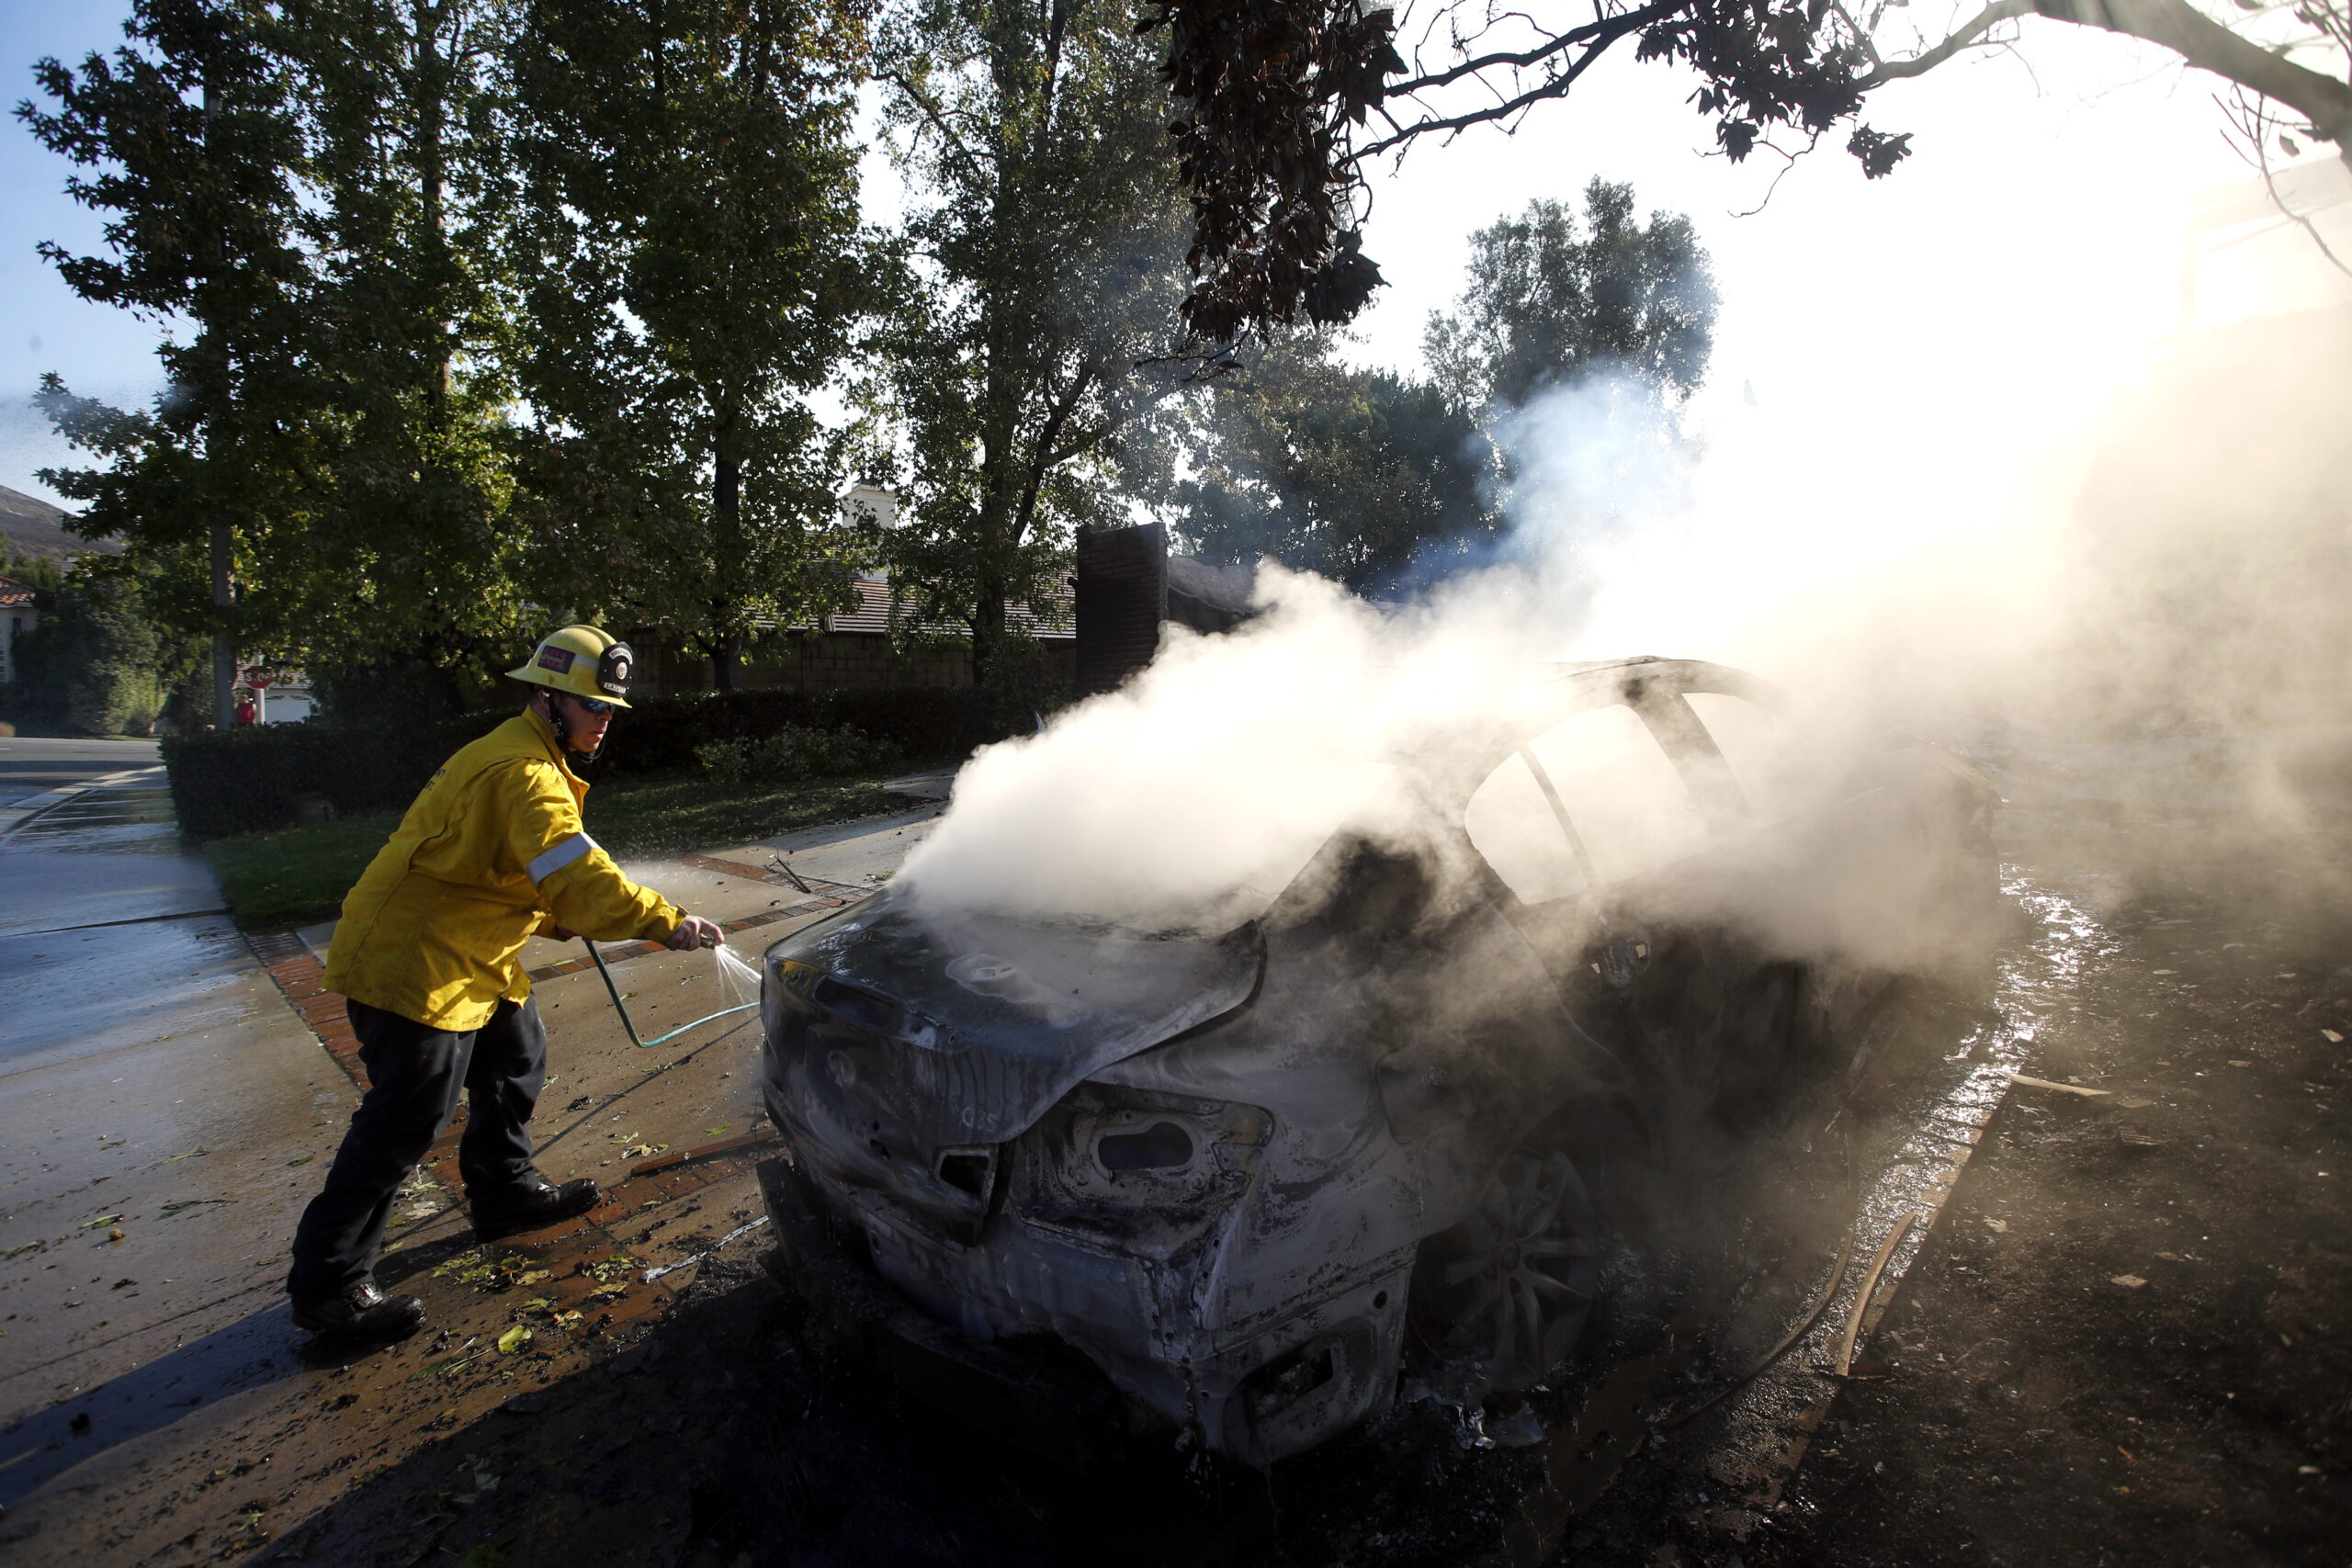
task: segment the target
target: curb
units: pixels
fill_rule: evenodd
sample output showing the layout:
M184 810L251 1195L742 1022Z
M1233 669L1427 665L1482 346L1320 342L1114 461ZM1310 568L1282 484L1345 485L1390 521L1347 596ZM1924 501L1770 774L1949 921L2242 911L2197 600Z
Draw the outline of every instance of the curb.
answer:
M99 790L119 786L124 781L158 764L148 767L119 771L34 795L21 802L0 807L0 836L5 836L57 807Z

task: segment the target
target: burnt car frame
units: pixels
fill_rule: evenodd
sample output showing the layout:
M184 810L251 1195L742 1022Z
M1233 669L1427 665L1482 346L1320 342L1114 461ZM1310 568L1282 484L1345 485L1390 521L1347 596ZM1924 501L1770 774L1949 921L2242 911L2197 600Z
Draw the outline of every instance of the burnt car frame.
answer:
M928 912L894 889L775 943L763 965L763 1095L790 1155L763 1169L785 1277L824 1301L876 1357L994 1422L1050 1434L1072 1413L1265 1465L1328 1440L1390 1405L1408 1356L1464 1369L1480 1390L1528 1388L1558 1364L1582 1331L1597 1286L1600 1228L1578 1160L1694 1120L1736 1115L1776 1081L1852 1035L1896 976L1947 956L1915 934L1993 901L1986 785L1950 755L1913 742L1838 758L1790 740L1780 693L1748 674L1700 661L1645 659L1557 668L1511 719L1465 722L1399 765L1408 812L1335 830L1262 913L1216 935ZM1737 746L1718 698L1762 718L1775 747ZM1622 752L1600 775L1579 760Z

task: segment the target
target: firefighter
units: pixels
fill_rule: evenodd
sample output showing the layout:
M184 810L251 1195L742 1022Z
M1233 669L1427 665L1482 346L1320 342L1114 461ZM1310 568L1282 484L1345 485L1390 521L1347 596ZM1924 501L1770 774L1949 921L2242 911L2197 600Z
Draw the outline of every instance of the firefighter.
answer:
M469 1103L458 1163L476 1236L486 1242L585 1213L600 1200L593 1179L553 1185L534 1168L528 1122L545 1078L545 1032L518 958L529 936L657 941L681 952L719 943L720 930L630 881L582 828L586 786L569 763L600 753L613 708L624 708L632 657L628 646L594 626L571 626L548 635L511 677L535 687L523 712L454 754L430 780L344 903L325 969L326 988L343 995L370 1083L318 1195L299 1224L287 1286L297 1325L354 1339L398 1339L423 1325L422 1301L381 1294L371 1275L397 1190L454 1115L462 1089Z

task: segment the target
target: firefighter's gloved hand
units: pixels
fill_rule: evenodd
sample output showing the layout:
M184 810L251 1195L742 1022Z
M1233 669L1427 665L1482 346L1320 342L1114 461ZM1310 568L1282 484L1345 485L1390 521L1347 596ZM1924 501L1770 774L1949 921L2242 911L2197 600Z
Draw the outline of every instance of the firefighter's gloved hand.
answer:
M691 951L724 944L724 935L718 924L707 919L686 915L665 945L673 951Z

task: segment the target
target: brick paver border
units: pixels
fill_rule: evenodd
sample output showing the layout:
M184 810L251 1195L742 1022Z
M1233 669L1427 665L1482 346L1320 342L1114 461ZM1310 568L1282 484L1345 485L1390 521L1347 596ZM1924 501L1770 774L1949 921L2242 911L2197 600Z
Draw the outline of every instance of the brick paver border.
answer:
M595 1283L584 1271L587 1262L630 1251L616 1231L639 1212L748 1171L777 1137L770 1132L740 1135L642 1162L604 1193L604 1201L586 1215L541 1231L503 1238L497 1247L538 1255L558 1277L549 1289L562 1307L586 1298ZM295 931L246 932L248 945L288 1002L345 1074L364 1091L368 1082L342 997L324 988L322 964ZM607 1330L660 1315L690 1280L664 1274L611 1303L599 1327ZM456 1160L465 1117L462 1107L425 1156L424 1170L455 1200L463 1190ZM780 911L729 924L729 931L771 922L792 911ZM843 905L852 898L828 897L811 908ZM654 952L655 944L635 944Z

